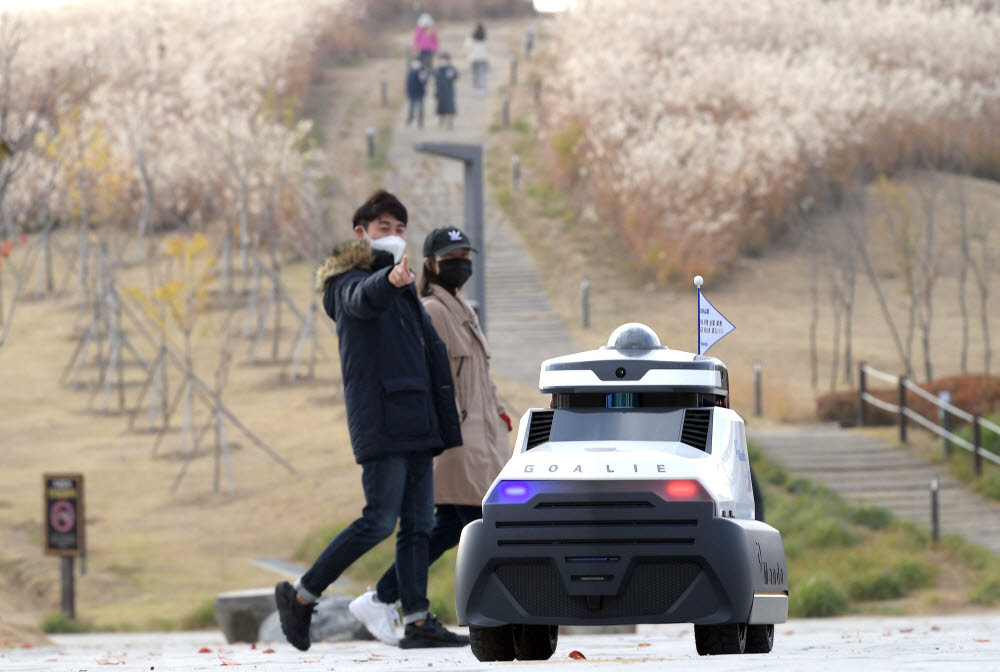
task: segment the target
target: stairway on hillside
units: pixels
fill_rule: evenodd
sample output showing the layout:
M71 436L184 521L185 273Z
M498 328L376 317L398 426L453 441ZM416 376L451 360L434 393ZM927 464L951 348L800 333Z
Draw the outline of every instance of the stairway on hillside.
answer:
M487 185L485 197L485 211L486 335L491 348L491 368L495 376L512 380L533 388L537 387L541 361L579 350L565 325L554 309L541 281L528 246L494 203ZM490 71L487 96L476 95L471 86L471 77L460 57L456 63L462 73L456 89L457 116L454 129L440 129L433 113L435 101L430 92L425 100L425 123L422 129L405 122L405 109L400 115L389 152L386 186L400 197L410 211L409 239L411 255L420 255L424 236L437 226L464 226L463 174L460 162L417 153L412 147L418 142L458 142L484 145L484 156L489 139L489 127L497 106L497 87L504 83L505 69L497 66ZM518 44L523 33L498 23L491 35L492 60L497 65L507 63L513 53L509 44ZM461 55L466 31L458 27L446 27L441 32L442 50ZM411 257L411 267L418 269L422 259Z
M766 454L789 470L830 488L850 501L884 507L900 518L907 519L926 527L930 527L930 482L936 475L939 480L940 528L942 536L957 534L1000 554L1000 503L978 496L962 485L938 465L934 465L902 448L859 433L828 425L790 431L748 431L749 438L760 446Z

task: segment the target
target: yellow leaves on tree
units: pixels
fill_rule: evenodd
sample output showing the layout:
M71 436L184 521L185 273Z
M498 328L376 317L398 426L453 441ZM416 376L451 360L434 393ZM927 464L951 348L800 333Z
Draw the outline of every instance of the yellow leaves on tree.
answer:
M165 255L181 263L171 265L174 277L154 290L152 298L134 287L126 289L127 294L137 300L162 330L166 331L169 320L163 320L160 316L164 311L185 334L190 334L198 317L206 312L206 303L209 285L214 279L213 269L216 257L212 252L208 239L200 232L190 237L174 236L167 239L164 245Z
M82 111L78 106L67 110L59 119L58 132L54 137L42 133L35 139L37 148L49 160L60 163L70 211L73 217L79 217L87 212L96 221L114 221L128 210L124 207L130 180L128 173L115 155L104 124L84 121Z

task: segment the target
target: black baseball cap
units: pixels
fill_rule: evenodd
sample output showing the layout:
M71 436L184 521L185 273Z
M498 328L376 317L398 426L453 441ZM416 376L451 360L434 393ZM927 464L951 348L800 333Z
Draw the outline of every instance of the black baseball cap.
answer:
M443 227L435 229L428 234L424 242L423 252L424 257L441 256L458 249L468 249L474 252L479 252L471 244L470 240L460 229L453 227Z

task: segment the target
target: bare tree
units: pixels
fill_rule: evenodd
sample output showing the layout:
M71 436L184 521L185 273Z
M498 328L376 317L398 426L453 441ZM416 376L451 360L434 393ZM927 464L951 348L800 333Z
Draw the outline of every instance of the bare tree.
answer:
M968 204L967 187L965 177L968 173L967 166L964 160L965 152L961 154L963 162L963 169L960 174L961 178L956 181L956 200L958 208L957 216L959 228L958 234L959 238L958 243L961 257L958 266L958 301L961 317L961 334L960 369L963 374L968 372L968 353L970 334L970 320L966 297L966 288L969 269L971 265L971 256L969 240L970 234L968 222Z
M992 270L995 262L990 247L990 237L993 227L986 217L977 214L974 219L974 238L979 245L978 256L973 254L971 267L976 280L980 303L980 316L982 328L984 353L984 360L983 373L989 376L991 364L991 349L989 325L989 299Z
M930 337L934 312L933 305L934 289L941 274L943 246L938 245L936 240L937 228L936 208L939 197L945 185L944 181L937 175L931 174L925 179L915 179L913 183L922 211L923 245L916 274L918 278L920 330L925 379L929 381L933 379L932 352ZM923 152L921 158L924 166L929 168L932 160Z
M25 74L19 61L19 53L25 36L23 24L4 13L0 15L0 141L3 145L0 154L0 219L7 238L14 238L16 215L9 200L10 190L39 150L37 143L40 133L51 126L56 87L53 73L41 80L31 81Z

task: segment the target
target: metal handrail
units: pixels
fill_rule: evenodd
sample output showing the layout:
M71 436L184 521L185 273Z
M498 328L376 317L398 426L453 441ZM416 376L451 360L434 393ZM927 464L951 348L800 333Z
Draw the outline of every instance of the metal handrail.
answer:
M900 434L900 441L906 443L906 420L909 419L944 439L946 453L950 448L950 444L955 444L972 453L975 459L975 473L981 475L981 459L984 458L1000 466L1000 456L988 451L981 450L980 430L984 428L1000 436L1000 426L986 419L968 412L943 400L904 377L898 376L875 369L862 362L859 367L859 424L864 424L865 413L864 404L868 404L889 413L899 416ZM973 425L974 441L971 442L951 432L949 427L942 426L927 418L906 405L906 391L911 391L946 413L941 420L947 424L948 415L961 419ZM899 403L895 404L879 399L867 391L865 383L867 376L897 386L899 393Z

